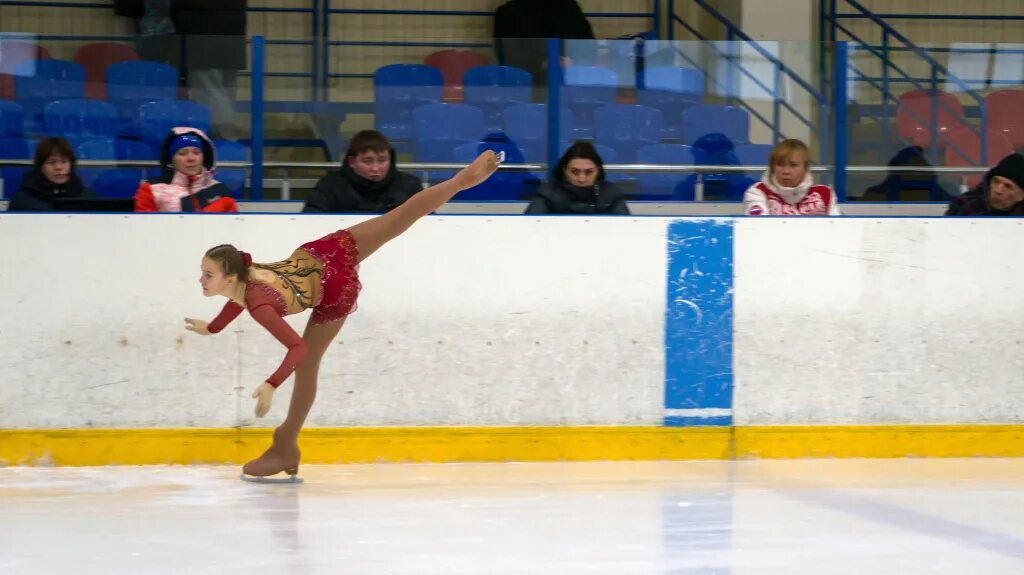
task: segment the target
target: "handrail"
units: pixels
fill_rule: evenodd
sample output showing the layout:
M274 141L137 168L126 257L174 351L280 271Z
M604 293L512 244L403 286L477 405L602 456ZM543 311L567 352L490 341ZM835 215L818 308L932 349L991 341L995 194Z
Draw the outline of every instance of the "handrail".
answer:
M606 164L603 169L614 172L672 173L760 173L766 170L766 166L645 164ZM986 173L991 167L965 166L868 166L848 166L844 171L855 173L886 173L890 172L911 173L966 173L971 174ZM157 168L162 166L157 161L78 160L75 168L103 168L124 167ZM338 162L264 162L263 167L268 170L297 169L316 169L333 170L339 167ZM395 164L397 168L410 171L457 170L466 167L465 163L408 162ZM504 163L499 166L498 171L518 171L539 172L549 170L547 164L514 164ZM0 159L0 167L33 167L33 161L26 159ZM218 168L232 169L253 167L253 162L225 161L218 163ZM835 169L830 165L817 165L810 168L812 173L830 173Z

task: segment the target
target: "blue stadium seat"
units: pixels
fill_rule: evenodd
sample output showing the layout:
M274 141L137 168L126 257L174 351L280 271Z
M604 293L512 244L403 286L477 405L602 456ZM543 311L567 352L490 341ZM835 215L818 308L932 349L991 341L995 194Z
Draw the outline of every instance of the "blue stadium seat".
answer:
M61 135L65 137L112 137L116 135L119 127L117 107L109 103L95 100L81 99L66 99L52 102L45 107L43 112L44 120L44 131L48 134Z
M413 109L424 104L440 103L443 95L443 76L439 69L430 66L409 64L397 64L379 67L374 74L375 110L375 128L393 141L412 141L415 131L412 115Z
M548 108L546 104L532 103L509 106L504 112L504 131L523 151L526 163L545 163L547 159L547 148ZM574 117L572 111L567 108L561 108L559 127L559 142L572 141Z
M183 126L197 128L209 134L211 120L209 111L207 107L199 103L187 100L166 101L150 102L139 107L139 117L140 139L158 148L171 129L175 127Z
M218 168L216 173L215 178L225 184L230 190L232 195L237 198L243 194L247 170L243 168ZM243 145L237 142L225 140L218 140L214 142L218 163L225 161L249 161L248 149Z
M11 101L4 100L0 100L0 138L14 138L22 136L24 132L24 110L21 105Z
M694 165L694 160L691 146L679 144L662 144L645 145L637 150L637 163L643 164L680 165ZM641 173L636 176L639 189L638 200L666 200L670 199L675 189L689 174L681 173Z
M682 114L682 139L685 144L692 145L700 138L706 135L715 133L723 134L735 144L749 143L749 113L741 108L722 105L697 105L684 110Z
M643 88L638 90L637 95L640 104L659 109L663 114L662 139L681 139L681 121L682 113L685 109L703 103L704 81L703 73L693 69L677 67L655 67L645 70L643 78L644 82Z
M141 182L145 177L144 168L79 168L77 171L82 180L102 197L124 198L133 196ZM157 152L150 145L137 141L107 138L91 140L80 144L75 148L79 160L130 160L141 161L157 159Z
M564 85L561 90L562 105L571 108L574 114L574 139L592 139L594 132L594 122L593 113L597 108L614 104L616 98L618 83L617 75L610 69L592 66L569 66L564 69Z
M740 164L744 166L768 166L769 158L773 146L769 144L744 144L736 146L735 151Z
M614 105L598 108L594 113L596 142L614 148L622 163L634 163L637 149L643 146L660 142L662 123L662 113L657 109L640 105Z
M44 132L42 108L52 101L66 99L81 99L85 97L85 68L79 64L70 61L49 59L51 60L33 60L20 62L14 68L16 98L24 108L26 119L26 130L32 132Z
M138 137L137 115L139 106L148 102L176 100L178 91L178 71L173 67L162 63L147 61L126 61L112 64L107 67L105 74L108 101L117 106L121 126L119 134L124 137Z
M489 132L500 131L503 125L503 111L512 104L528 103L531 97L532 77L526 70L507 66L479 66L468 70L463 75L464 95L464 103L481 108L485 115L485 127Z
M423 162L453 162L453 149L462 144L478 141L486 134L483 111L479 108L463 104L425 104L415 108L412 114L415 128L416 160Z

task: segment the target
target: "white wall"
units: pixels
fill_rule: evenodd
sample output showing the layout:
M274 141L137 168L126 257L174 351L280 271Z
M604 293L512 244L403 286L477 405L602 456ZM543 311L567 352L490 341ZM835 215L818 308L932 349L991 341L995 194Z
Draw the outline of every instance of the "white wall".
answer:
M737 425L916 423L1007 423L1024 421L1021 399L1024 395L1024 280L1024 222L1020 219L836 219L740 220L736 223L735 360L734 419Z
M364 291L360 306L325 359L320 375L321 389L311 425L658 424L662 416L665 221L637 218L429 217L362 265ZM212 245L231 241L266 262L284 258L299 244L355 222L359 218L260 216L66 216L13 214L0 216L0 237L9 238L0 254L4 289L0 304L0 428L35 428L149 426L228 426L253 424L251 390L275 370L284 349L246 314L218 336L203 338L183 330L183 317L213 318L225 300L203 300L198 283L201 254ZM282 387L268 421L283 418L292 380ZM307 314L290 321L300 331Z

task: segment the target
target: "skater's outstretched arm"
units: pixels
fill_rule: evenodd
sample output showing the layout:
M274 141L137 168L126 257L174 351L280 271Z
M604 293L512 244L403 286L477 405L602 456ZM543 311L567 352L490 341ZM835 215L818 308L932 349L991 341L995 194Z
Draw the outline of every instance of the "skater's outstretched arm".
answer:
M228 301L218 315L212 322L191 318L185 318L186 329L194 332L200 335L211 335L220 332L242 312L244 308L239 304L233 301Z

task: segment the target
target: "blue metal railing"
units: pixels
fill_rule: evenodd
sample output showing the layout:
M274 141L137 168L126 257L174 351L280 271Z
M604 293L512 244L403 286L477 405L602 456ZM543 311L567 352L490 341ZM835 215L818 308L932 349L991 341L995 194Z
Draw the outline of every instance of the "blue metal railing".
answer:
M988 161L988 144L985 131L987 126L987 111L984 100L972 87L970 82L959 78L931 56L928 49L918 46L883 19L883 15L871 12L856 0L820 0L822 32L835 41L840 31L856 44L857 48L876 57L883 68L881 77L869 76L851 64L846 65L855 81L863 82L880 92L881 100L881 116L869 116L882 126L884 142L891 138L891 119L900 110L915 121L930 125L930 153L933 159L937 158L940 141L950 150L972 164L978 161L985 165ZM963 120L960 125L979 137L981 147L979 160L972 158L938 131L938 117L940 110L949 112L955 117L961 112L938 98L940 75L944 77L945 83L954 85L978 105L980 126L976 128ZM907 84L926 93L931 97L930 118L923 118L907 106L892 92L893 84ZM854 18L865 20L877 26L882 36L881 46L868 42L841 22L841 18ZM911 53L929 67L929 76L925 78L915 77L892 61L893 52ZM943 20L952 15L896 15L884 16ZM842 1L856 12L839 14L837 5ZM1024 19L1015 17L1009 18L976 16L968 19ZM903 44L894 46L893 41ZM890 102L896 102L891 109ZM897 73L894 78L890 72Z

